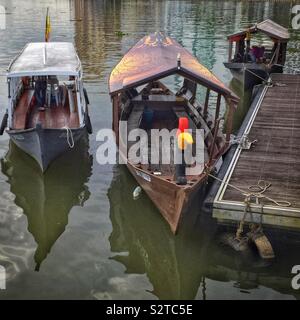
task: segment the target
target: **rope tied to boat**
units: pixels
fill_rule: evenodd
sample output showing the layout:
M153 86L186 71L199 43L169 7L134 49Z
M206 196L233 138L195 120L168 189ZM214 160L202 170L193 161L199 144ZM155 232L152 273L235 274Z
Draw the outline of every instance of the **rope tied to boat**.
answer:
M244 66L244 71L246 71L250 73L258 78L264 82L266 81L266 79L258 75L245 67ZM271 83L268 84L272 85L272 81Z
M67 142L70 148L73 149L75 144L72 130L67 126L66 126L62 128L66 130L66 132Z
M253 144L257 143L258 141L259 140L255 139L251 141L250 140L248 136L248 134L243 134L242 136L238 137L236 137L230 140L230 144L238 144L241 149L246 150L250 150Z
M259 200L264 199L269 201L273 203L277 206L286 207L290 207L292 206L291 202L290 202L286 200L276 200L264 194L271 186L272 184L266 181L261 179L256 185L250 185L247 190L243 190L243 189L232 184L228 182L227 185L232 188L239 192L246 197L245 198L245 199L249 199L251 206L251 198L255 198L258 205L259 201ZM223 180L213 175L207 170L206 169L206 174L210 177L222 183L224 182Z
M261 215L261 220L259 224L255 223L253 217L251 210L251 203L252 205L251 199L255 197L256 204L260 204L259 200L264 199L274 203L277 206L285 207L289 207L292 205L289 201L281 200L276 200L264 194L270 188L272 184L265 180L260 179L256 185L250 185L247 191L228 182L227 185L232 188L236 190L245 196L244 201L243 200L245 206L244 211L243 217L240 222L236 230L235 239L241 243L246 243L249 241L249 237L254 237L259 234L263 234L262 219ZM244 227L248 213L251 215L250 233L243 237L244 231ZM209 172L209 168L206 168L206 174L210 177L222 183L225 181L215 176ZM261 204L261 205L263 209L263 204Z
M242 237L244 230L244 226L247 214L249 211L251 214L251 204L250 206L251 201L250 197L245 197L244 204L245 202L245 206L244 213L242 220L240 222L238 227L236 231L235 239L239 240L240 241L248 241L248 237Z
M250 73L258 78L263 81L264 84L268 87L278 86L281 87L287 86L286 84L282 83L274 82L276 83L272 82L271 78L267 79L261 77L250 70L245 68L244 66L244 70Z

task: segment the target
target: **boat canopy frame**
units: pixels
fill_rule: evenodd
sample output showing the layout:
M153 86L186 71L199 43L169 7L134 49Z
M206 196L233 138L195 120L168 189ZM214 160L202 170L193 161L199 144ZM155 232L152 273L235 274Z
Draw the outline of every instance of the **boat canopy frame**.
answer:
M32 43L28 43L16 57L11 62L7 70L7 78L33 76L73 76L80 79L82 76L82 69L81 62L72 43L68 42L34 42Z
M157 32L143 38L131 49L127 52L111 73L109 79L109 90L112 97L120 92L146 84L150 82L159 80L169 76L177 74L198 84L210 89L223 96L234 101L238 101L240 99L228 88L211 72L198 61L193 55L174 40L160 32Z
M284 43L289 41L290 37L288 30L284 27L269 19L267 19L250 27L245 29L245 30L234 33L226 37L231 42L237 42L245 39L248 32L250 32L250 34L258 33L259 32L263 33L269 37L274 41L280 42Z
M205 67L199 63L199 61L177 42L159 31L143 38L131 49L125 55L113 70L110 75L109 82L109 89L112 101L113 113L113 121L112 126L116 136L116 141L119 145L119 120L121 112L120 108L121 98L121 94L125 91L141 86L150 82L157 81L171 75L180 75L185 79L191 81L197 85L201 85L207 89L204 108L204 115L207 115L210 92L213 91L218 94L215 115L215 132L217 132L220 121L220 111L221 97L224 97L226 103L229 107L228 119L230 120L227 126L226 135L226 144L229 145L232 128L233 114L240 99L228 88L211 72Z
M74 83L76 91L76 97L78 105L78 113L80 126L83 126L84 118L83 114L87 107L84 97L82 78L83 75L81 62L74 47L73 43L69 42L34 42L32 43L28 43L22 50L11 62L7 70L8 98L8 105L7 109L8 117L8 127L12 128L12 120L16 97L22 86L22 79L42 76L45 77L51 76L64 77L74 77Z
M244 42L247 38L247 33L254 34L260 32L268 36L273 42L273 47L271 51L272 55L269 64L275 64L284 65L286 58L287 43L290 37L288 30L282 26L269 19L267 19L257 24L242 31L229 35L227 38L229 42L228 55L228 63L235 62L232 61L233 47L234 42L235 44L235 51L234 56L240 53L240 50L242 50L242 55L244 55ZM251 39L248 39L249 45ZM250 50L250 47L247 49ZM245 63L245 61L242 62Z

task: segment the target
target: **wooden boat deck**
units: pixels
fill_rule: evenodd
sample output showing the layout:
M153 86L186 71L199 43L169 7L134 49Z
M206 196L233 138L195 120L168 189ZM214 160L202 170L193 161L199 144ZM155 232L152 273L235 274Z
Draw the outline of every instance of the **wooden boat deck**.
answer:
M278 205L266 198L260 199L258 203L252 198L251 209L252 215L246 216L246 221L262 222L269 225L300 229L300 109L300 75L274 74L271 77L275 85L271 87L265 87L254 111L248 127L245 131L248 135L250 141L257 140L250 150L242 150L238 148L233 158L213 204L213 216L223 222L233 222L241 220L244 216L245 196L227 184L231 184L247 191L250 186L255 186L261 179L271 184L270 188L263 194L277 201L287 201L291 204L288 208L282 204Z
M35 127L37 123L41 123L43 128L53 128L60 129L64 127L75 128L79 128L79 120L77 112L72 113L65 107L61 105L56 107L47 108L43 111L35 110L32 116L30 123L30 127Z
M59 129L64 127L75 128L79 128L79 119L78 112L70 112L67 99L65 105L61 105L61 104L57 106L51 105L51 107L47 107L44 111L40 111L33 102L34 90L25 90L21 97L15 110L13 116L13 129L21 130L35 127L37 123L41 124L43 128L52 128Z
M159 116L155 118L152 125L152 129L165 129L172 130L177 128L178 124L178 119L181 117L187 117L189 121L189 128L196 130L196 125L187 113L183 105L179 104L180 105L173 104L173 108L169 106L168 115L168 119L159 119ZM158 172L167 179L172 179L174 175L175 171L174 158L174 144L171 140L170 149L170 164L141 164L141 168L148 171L153 172ZM141 120L145 105L139 103L134 105L127 122L127 130L128 134L131 130L141 127ZM164 146L160 145L160 148L152 151L158 153L156 156L161 158L162 152L161 148ZM148 159L151 160L151 149L149 143L149 148ZM128 150L135 142L128 142ZM208 160L207 150L205 150L205 159ZM151 138L149 132L148 136L148 140L150 143ZM161 108L163 112L166 111L165 108ZM171 114L173 110L173 118ZM134 100L138 102L138 99ZM189 176L186 178L190 178Z

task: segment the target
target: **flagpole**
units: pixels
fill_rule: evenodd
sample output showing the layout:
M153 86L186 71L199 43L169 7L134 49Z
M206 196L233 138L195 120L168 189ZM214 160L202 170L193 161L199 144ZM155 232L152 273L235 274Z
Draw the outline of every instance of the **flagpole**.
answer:
M50 20L49 11L49 7L47 7L46 19L45 30L45 42L49 42L51 29Z

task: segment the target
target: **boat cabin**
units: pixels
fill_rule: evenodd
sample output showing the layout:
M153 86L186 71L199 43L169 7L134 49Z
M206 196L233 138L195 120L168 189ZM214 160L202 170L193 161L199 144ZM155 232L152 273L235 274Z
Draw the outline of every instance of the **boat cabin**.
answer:
M228 63L262 63L270 66L275 65L284 66L286 58L287 43L289 40L289 33L287 29L271 20L268 19L248 28L240 32L235 33L228 36L229 46ZM262 40L262 37L258 38L253 37L258 33L262 33L262 36L266 36L269 40L268 42L266 39Z
M9 104L8 109L8 128L11 130L24 130L36 127L38 123L44 128L60 129L65 127L72 128L78 128L84 125L84 114L87 106L84 97L84 91L82 81L82 75L81 64L74 47L72 43L60 42L47 42L43 43L31 43L27 44L18 56L13 60L9 66L7 75Z

